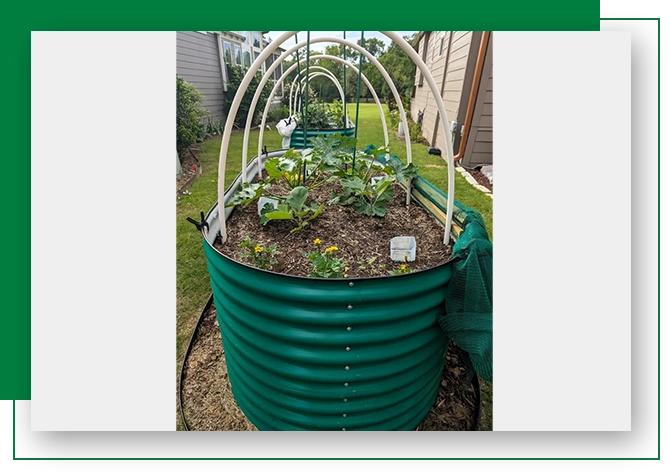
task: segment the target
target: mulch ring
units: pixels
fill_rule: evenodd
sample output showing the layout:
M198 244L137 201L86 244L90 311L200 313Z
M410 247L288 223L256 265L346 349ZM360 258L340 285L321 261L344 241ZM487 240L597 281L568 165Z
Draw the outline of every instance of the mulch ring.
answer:
M488 179L480 170L476 169L467 169L467 171L477 182L479 184L483 186L492 192L493 190L493 185Z
M190 151L186 151L179 157L182 165L182 177L176 180L176 189L177 193L181 194L186 191L194 179L200 164Z
M184 367L183 399L184 405L184 413L190 430L207 431L253 431L258 430L244 415L236 404L230 387L221 336L214 305L205 315L193 347ZM462 350L451 344L448 349L439 392L432 408L421 423L416 427L414 431L467 431L476 429L478 417L478 396L468 378L464 365Z

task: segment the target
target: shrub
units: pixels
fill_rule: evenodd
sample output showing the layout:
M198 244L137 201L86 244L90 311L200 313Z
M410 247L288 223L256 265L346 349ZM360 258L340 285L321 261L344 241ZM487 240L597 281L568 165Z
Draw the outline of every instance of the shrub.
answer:
M200 93L193 85L182 78L177 76L177 144L177 150L179 154L186 150L197 141L205 131L205 126L201 123L200 119L209 113L201 107L202 97Z
M411 141L417 143L421 143L426 142L422 135L422 126L418 123L414 122L408 118L409 136Z
M267 122L277 122L289 116L289 109L287 105L283 105L279 107L269 111L267 118Z
M228 91L224 92L224 101L223 106L227 116L229 113L230 107L233 101L237 91L246 73L246 69L240 66L226 66L228 73ZM252 79L244 95L237 113L234 124L240 127L245 126L249 108L258 85L262 79L262 75L259 71ZM263 88L254 112L251 125L256 125L259 123L261 114L269 97L270 91L270 87Z
M328 105L323 104L309 105L306 112L306 117L307 129L314 129L319 130L332 129L337 128L330 113ZM302 113L298 111L298 128L302 126Z
M335 128L342 128L344 125L344 108L342 103L339 99L334 99L329 107L329 113L332 120L335 124Z

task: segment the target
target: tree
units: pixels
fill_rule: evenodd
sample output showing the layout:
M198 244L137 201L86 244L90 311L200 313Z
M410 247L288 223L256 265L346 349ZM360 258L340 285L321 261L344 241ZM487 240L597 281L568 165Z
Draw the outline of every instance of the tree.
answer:
M379 58L379 62L384 66L390 76L398 91L406 108L409 102L415 78L415 64L411 59L397 44L393 42L385 53ZM388 84L384 82L382 89L382 94L388 103L393 96ZM406 40L411 43L412 38L405 37Z
M365 39L364 48L375 57L378 58L384 53L385 49L385 44L380 39L376 38L368 38L370 39ZM361 40L358 40L356 44L361 45ZM368 62L368 59L364 58L362 62Z

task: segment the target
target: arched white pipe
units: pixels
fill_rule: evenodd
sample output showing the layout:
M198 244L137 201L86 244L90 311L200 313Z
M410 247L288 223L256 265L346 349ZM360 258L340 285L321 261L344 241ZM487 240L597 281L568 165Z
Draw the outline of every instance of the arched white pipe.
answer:
M294 69L298 67L298 62L289 67L284 73L276 82L272 91L266 103L259 132L258 147L258 155L259 175L261 175L262 169L262 161L260 157L262 152L262 141L263 141L266 119L272 99L281 84L285 79ZM385 145L387 148L389 144L389 136L384 111L378 96L375 91L372 85L363 73L361 78L372 94L380 114L384 133ZM310 60L327 59L342 63L346 67L351 68L356 74L359 73L358 69L354 66L340 57L323 54L310 56ZM318 68L328 70L319 66L312 65L310 68ZM302 59L299 63L306 62L306 59Z
M266 47L254 61L241 82L231 105L223 134L219 158L218 205L221 224L221 234L222 242L227 241L226 221L221 209L224 208L225 186L225 170L233 123L239 108L242 98L255 74L268 57L283 43L297 32L293 31L288 31L279 36L273 43L275 47ZM393 32L381 32L400 46L411 58L426 79L436 102L442 118L442 127L447 140L448 174L449 174L447 219L445 228L444 243L448 244L452 217L452 213L454 201L454 170L452 142L448 133L448 120L442 98L427 66L409 44L400 36ZM408 129L402 104L392 80L387 80L396 101L405 130L405 136L408 136ZM356 44L335 37L333 42L347 45L363 53L367 52ZM277 65L296 49L307 43L305 41L296 48L285 52L272 66ZM388 76L385 70L372 55L371 60L386 79ZM411 153L410 142L407 142L407 155L409 161ZM314 42L320 42L318 37ZM272 71L277 67L270 67ZM249 135L247 130L245 136ZM270 75L266 74L266 78Z
M343 101L344 98L344 92L342 87L338 80L328 69L322 68L329 73L320 72L320 71L313 72L309 74L309 81L314 77L323 76L329 78L337 88ZM303 77L302 82L306 81L307 77ZM310 68L313 69L317 67L312 65ZM296 111L297 113L297 108Z
M392 40L405 51L421 71L421 73L426 80L436 102L442 121L443 132L446 139L446 148L448 167L448 202L447 215L444 238L444 244L448 244L450 240L450 230L452 222L452 213L454 202L454 158L452 141L448 123L449 123L446 111L440 91L429 70L416 51L398 34L394 32L380 32Z
M337 77L328 69L324 67L316 65L310 65L310 69L317 69L318 71L322 71L328 74L336 81L336 85L340 85ZM296 75L290 90L289 95L289 111L290 115L294 115L293 108L293 88L297 80L298 76ZM297 63L290 67L290 71L294 70L297 66ZM343 88L341 92L342 102L344 99ZM301 59L300 63L306 62L306 59ZM279 82L283 82L280 78ZM314 56L318 58L320 56Z
M386 70L373 55L356 43L344 39L333 37L321 37L310 40L310 43L317 43L324 42L339 43L358 51L368 59L379 71L386 81L397 103L400 114L400 119L404 126L405 131L405 141L408 163L412 163L412 154L410 138L408 131L407 120L400 96L395 85ZM249 107L243 140L242 155L242 181L247 183L247 176L248 142L251 125L251 118L253 115L262 90L276 68L281 64L285 57L307 44L306 40L289 48L275 61L270 66L259 84ZM259 68L259 64L255 64L261 56L258 57L246 74L254 74ZM411 181L407 181L406 205L410 204ZM235 99L240 92L240 90L243 95L248 87L248 82L246 88L242 88L243 81L239 87ZM219 198L224 197L224 193L220 194L221 186L219 186ZM234 115L229 114L228 119L232 116L234 121Z

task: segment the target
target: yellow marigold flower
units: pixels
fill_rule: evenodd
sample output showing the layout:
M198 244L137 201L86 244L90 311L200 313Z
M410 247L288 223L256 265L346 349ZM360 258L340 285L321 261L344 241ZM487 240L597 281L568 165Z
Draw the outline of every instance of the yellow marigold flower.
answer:
M284 173L284 177L288 180L290 179L290 175L286 172Z
M406 264L401 264L400 266L400 270L404 271L404 270L408 269L407 268Z
M331 247L326 248L325 252L327 253L329 252L336 251L339 249L335 246L331 246Z
M320 238L317 238L313 241L315 245L320 245L321 243L321 242Z
M256 246L255 248L255 252L258 253L263 252L264 248L261 246Z

